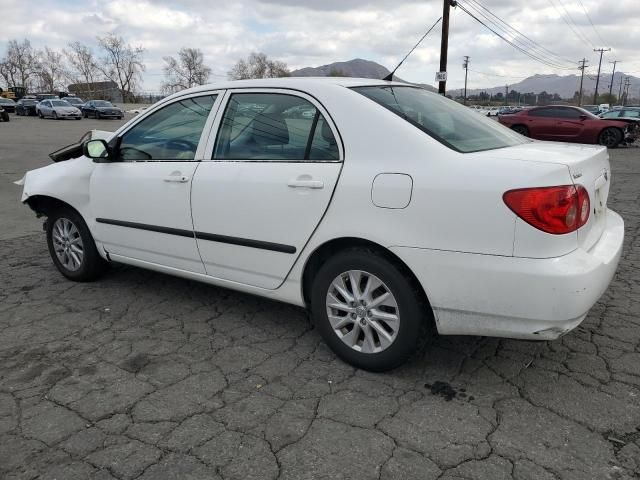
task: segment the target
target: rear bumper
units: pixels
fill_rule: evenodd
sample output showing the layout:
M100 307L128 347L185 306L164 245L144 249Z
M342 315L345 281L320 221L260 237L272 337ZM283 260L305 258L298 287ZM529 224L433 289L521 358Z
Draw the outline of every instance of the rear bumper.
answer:
M618 214L608 209L606 227L599 241L588 251L579 249L560 257L544 259L493 256L402 247L391 248L412 269L423 286L433 308L439 333L455 335L476 335L545 340L555 339L579 325L607 288L616 270L621 254L624 236L624 222Z

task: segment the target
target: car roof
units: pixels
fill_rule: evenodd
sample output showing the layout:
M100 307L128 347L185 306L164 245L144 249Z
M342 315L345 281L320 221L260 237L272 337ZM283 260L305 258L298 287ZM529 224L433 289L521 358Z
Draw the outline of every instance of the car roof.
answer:
M176 93L166 98L169 99L178 97L183 95L214 90L249 88L277 88L307 91L311 91L325 87L332 86L339 86L349 88L363 86L417 86L408 83L396 82L367 78L337 77L282 77L278 78L257 79L243 80L237 80L218 82L190 88Z

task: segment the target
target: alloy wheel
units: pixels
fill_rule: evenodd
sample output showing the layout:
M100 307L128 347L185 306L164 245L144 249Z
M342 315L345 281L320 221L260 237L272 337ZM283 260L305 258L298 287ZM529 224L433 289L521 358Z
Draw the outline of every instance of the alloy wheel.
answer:
M69 219L60 217L56 220L53 226L52 233L53 247L56 255L61 264L68 270L73 272L78 270L82 266L84 258L84 245L79 231L75 224Z
M350 270L337 276L330 285L326 298L326 306L328 319L334 332L347 346L361 353L378 353L385 350L392 345L396 338L400 327L400 319L399 310L395 297L387 285L374 275L362 270Z
M607 128L601 133L600 138L600 144L604 146L611 147L616 146L619 141L619 134L615 129L611 128Z

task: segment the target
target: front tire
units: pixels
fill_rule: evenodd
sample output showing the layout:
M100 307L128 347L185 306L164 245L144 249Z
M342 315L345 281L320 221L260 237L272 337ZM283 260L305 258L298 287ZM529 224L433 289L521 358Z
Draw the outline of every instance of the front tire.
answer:
M48 217L46 225L46 235L49 252L55 266L65 277L73 281L84 282L93 280L102 274L108 265L106 261L100 257L91 234L82 217L74 210L66 206L55 211Z
M424 302L413 281L383 255L368 249L351 249L337 253L322 265L313 282L311 298L311 311L316 327L326 342L339 357L356 367L372 371L386 371L398 366L412 356L430 325L429 307Z
M52 117L54 120L58 120L58 117L56 111L53 111L52 116Z
M623 134L618 128L612 127L606 127L600 134L598 138L598 143L609 148L615 148L622 142L623 138Z

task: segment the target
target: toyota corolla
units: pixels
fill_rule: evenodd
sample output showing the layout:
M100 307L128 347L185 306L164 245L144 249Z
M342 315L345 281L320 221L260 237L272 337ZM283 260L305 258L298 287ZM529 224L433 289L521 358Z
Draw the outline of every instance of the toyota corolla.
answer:
M230 82L192 88L166 98L103 139L94 136L77 148L84 154L25 174L22 201L45 219L46 235L52 262L65 277L77 281L95 280L110 262L123 263L255 294L309 308L318 331L340 357L358 367L379 371L399 365L430 335L480 335L551 341L577 327L609 285L620 258L623 240L623 219L606 206L612 177L606 147L533 141L442 97L406 84L366 79L303 79L289 78ZM313 112L309 115L291 115L297 111Z

